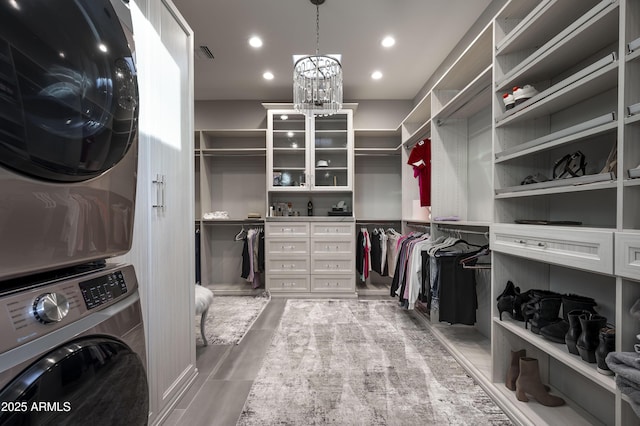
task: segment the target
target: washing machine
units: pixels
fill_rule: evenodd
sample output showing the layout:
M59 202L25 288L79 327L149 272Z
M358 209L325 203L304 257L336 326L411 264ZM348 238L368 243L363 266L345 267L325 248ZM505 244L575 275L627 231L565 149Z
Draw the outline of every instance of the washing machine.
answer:
M103 269L35 284L31 288L0 295L0 425L77 425L106 426L121 425L134 426L147 424L149 409L144 332L137 281L133 267L129 265L107 264Z
M3 281L26 275L67 268L124 254L131 249L136 188L138 121L139 102L132 22L127 0L81 0L67 1L29 0L7 0L0 2L0 291Z

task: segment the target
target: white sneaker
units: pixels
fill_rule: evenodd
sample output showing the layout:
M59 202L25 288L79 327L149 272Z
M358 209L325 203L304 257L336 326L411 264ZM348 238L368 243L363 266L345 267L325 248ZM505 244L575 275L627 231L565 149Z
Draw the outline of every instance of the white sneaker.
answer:
M513 89L513 96L515 101L515 105L518 105L538 94L538 92L532 85L526 85L521 88L516 85Z
M505 105L506 110L510 110L511 109L515 106L515 102L514 97L512 94L508 93L504 93L503 96L503 101Z

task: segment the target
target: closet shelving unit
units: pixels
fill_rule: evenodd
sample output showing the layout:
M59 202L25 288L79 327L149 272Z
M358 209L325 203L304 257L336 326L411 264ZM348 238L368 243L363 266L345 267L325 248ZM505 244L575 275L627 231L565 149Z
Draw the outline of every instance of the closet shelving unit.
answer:
M569 353L565 345L553 343L525 329L523 323L510 319L506 313L500 321L495 300L510 279L524 291L534 288L593 297L598 303L597 310L616 326L616 351L632 351L640 325L629 314L630 307L640 296L640 276L629 261L633 246L640 248L639 222L637 218L638 186L628 186L627 169L635 167L640 160L637 144L638 129L625 114L626 106L639 98L638 75L625 49L626 43L639 35L639 3L635 0L548 1L509 1L495 19L494 87L493 106L493 142L494 222L491 227L492 268L492 360L491 393L503 408L521 424L637 424L638 420L627 401L616 388L614 378L597 373L595 366ZM568 402L565 406L552 408L534 402L522 403L504 385L512 351L526 349L528 356L539 359L541 379ZM585 174L596 178L595 182L578 185L571 179L546 185L520 185L525 176L540 174L552 179L555 161L575 151L583 152L587 164ZM508 112L504 108L502 94L525 84L532 84L540 93ZM520 219L581 222L580 226L522 225L513 222ZM606 174L607 158L617 148L615 174ZM625 276L624 267L636 272Z
M401 166L400 162L401 152L401 131L399 127L395 129L354 129L354 215L356 219L355 239L363 226L370 232L375 228L393 228L401 233L402 199ZM371 271L369 277L363 282L356 272L356 288L359 295L383 295L388 296L392 278Z
M195 132L195 192L196 208L195 228L200 231L201 283L212 289L216 295L232 295L255 294L265 288L253 289L250 283L241 278L242 253L243 243L234 239L241 229L264 226L264 220L260 218L248 218L248 214L254 212L264 216L266 201L265 189L266 163L266 129L203 129ZM205 212L227 211L229 219L204 219Z
M491 173L491 108L493 25L489 23L475 38L440 79L435 84L431 91L432 191L432 208L431 235L456 235L472 243L483 245L488 243L487 235L492 220ZM430 312L431 327L433 332L475 379L485 388L491 375L490 310L490 270L480 270L476 272L478 303L476 326L454 325L439 322L437 310ZM436 220L437 217L457 216L459 220Z

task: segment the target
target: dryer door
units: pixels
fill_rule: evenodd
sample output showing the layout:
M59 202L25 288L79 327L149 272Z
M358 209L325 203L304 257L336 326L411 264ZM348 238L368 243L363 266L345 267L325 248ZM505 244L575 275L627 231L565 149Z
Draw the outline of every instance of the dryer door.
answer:
M123 424L135 426L147 424L149 405L146 371L138 355L122 342L108 337L89 337L68 343L43 356L0 391L0 400L3 405L0 415L0 425L89 425L94 426Z
M0 3L0 165L33 177L58 182L78 182L97 176L117 164L125 155L135 140L137 129L138 105L138 93L129 28L122 24L110 0L83 0L58 2L29 0L25 1L7 1Z

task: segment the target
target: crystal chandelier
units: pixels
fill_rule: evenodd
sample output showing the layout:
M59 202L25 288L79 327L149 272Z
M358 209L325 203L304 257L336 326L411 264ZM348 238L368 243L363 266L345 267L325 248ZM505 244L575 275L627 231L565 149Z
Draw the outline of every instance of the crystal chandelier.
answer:
M342 108L343 92L342 68L340 61L340 55L319 55L319 5L323 4L325 0L310 0L312 4L316 5L316 50L315 55L303 56L294 55L293 92L293 101L295 110L306 115L333 115Z

